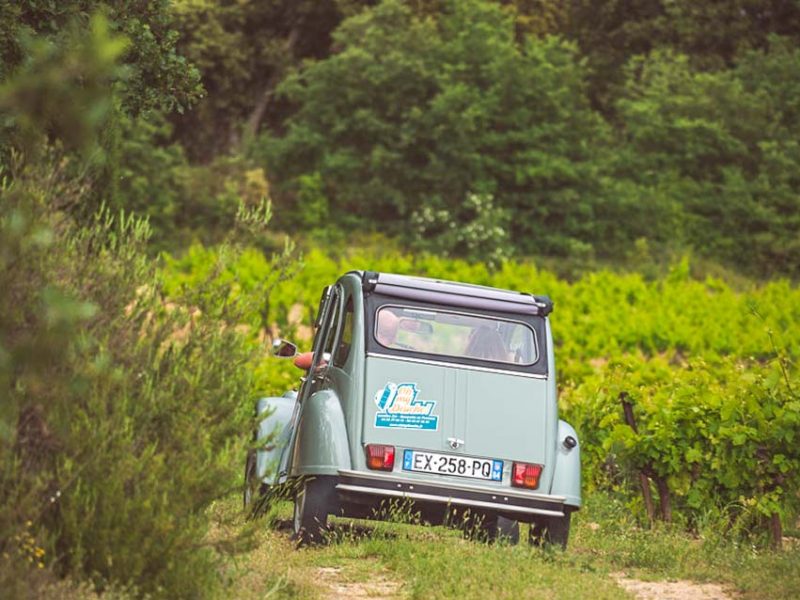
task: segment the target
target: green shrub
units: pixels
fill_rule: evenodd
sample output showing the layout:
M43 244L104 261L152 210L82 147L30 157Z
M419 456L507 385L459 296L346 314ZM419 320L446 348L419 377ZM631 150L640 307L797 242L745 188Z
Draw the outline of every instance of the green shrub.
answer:
M53 177L44 188L49 165L17 172L0 197L0 382L3 397L0 430L0 551L15 552L14 537L27 530L45 551L43 562L59 573L91 578L100 589L115 581L140 592L167 597L210 596L217 585L215 549L204 540L208 525L207 507L236 487L252 410L254 366L262 351L238 326L243 320L236 306L224 304L224 287L196 284L206 296L174 294L166 303L156 263L145 254L149 231L144 221L102 210L87 226L77 226L52 209L55 195L80 201L81 188ZM224 260L238 260L238 252L231 244L221 247L212 270L225 270ZM258 224L257 214L244 212L239 220L247 225ZM0 586L16 576L0 568Z
M665 482L675 518L694 527L711 518L743 530L759 530L774 513L789 523L800 507L796 491L800 488L800 456L795 443L800 422L800 398L781 357L765 364L729 357L721 359L694 359L677 364L662 356L648 357L628 355L613 360L564 397L567 417L579 429L585 452L583 457L589 486L615 489L634 501L630 504L641 509L638 473L642 472ZM638 431L634 431L623 419L621 394L633 405Z

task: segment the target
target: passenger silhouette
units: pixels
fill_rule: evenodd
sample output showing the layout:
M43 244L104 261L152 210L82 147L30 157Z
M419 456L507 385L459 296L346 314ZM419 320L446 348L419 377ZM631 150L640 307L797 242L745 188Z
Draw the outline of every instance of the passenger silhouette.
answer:
M508 352L499 333L493 329L486 326L481 326L476 329L471 334L466 348L464 352L467 357L480 358L497 361L508 361Z

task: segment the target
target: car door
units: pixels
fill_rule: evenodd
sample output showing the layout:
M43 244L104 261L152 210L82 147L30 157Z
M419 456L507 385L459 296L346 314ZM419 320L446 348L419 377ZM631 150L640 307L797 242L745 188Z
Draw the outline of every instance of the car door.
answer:
M340 293L335 286L327 286L322 293L316 317L314 323L315 334L312 346L313 357L311 367L301 378L301 384L298 394L298 400L292 417L289 441L282 455L279 472L279 482L284 482L291 471L292 465L293 449L297 441L298 424L302 418L302 412L308 398L324 386L327 368L327 363L325 349L331 334L331 329L340 299Z
M341 285L332 286L324 311L314 345L314 354L311 368L307 376L306 388L303 399L308 397L320 390L330 387L330 374L335 346L342 319L343 291Z
M340 401L349 440L357 439L359 407L354 399L359 398L358 385L358 380L355 374L357 369L358 357L356 348L355 319L356 298L351 290L342 289L341 310L338 316L338 322L335 326L336 335L332 338L331 357L323 387L332 390Z

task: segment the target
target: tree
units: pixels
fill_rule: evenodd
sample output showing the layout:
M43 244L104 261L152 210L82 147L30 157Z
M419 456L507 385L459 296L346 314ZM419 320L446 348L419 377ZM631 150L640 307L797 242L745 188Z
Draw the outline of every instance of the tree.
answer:
M192 158L205 162L218 154L241 150L243 140L252 138L265 122L280 128L286 108L275 102L274 91L280 81L305 58L325 58L330 53L331 33L346 14L354 14L371 2L332 0L317 1L271 0L266 2L253 0L176 0L174 13L177 25L181 32L180 49L200 69L207 95L191 113L175 116L176 136L184 145Z
M800 114L797 109L800 104L800 52L786 39L772 37L769 50L743 53L736 68L706 73L692 68L688 56L663 51L630 66L624 96L617 104L625 138L617 164L617 175L679 200L689 218L684 226L689 241L702 252L754 273L800 273L800 180L796 175L800 166Z
M800 3L781 0L720 0L701 2L690 0L578 0L568 3L567 17L554 23L564 25L555 31L578 43L582 54L588 59L591 75L591 95L595 106L610 114L624 80L624 66L633 56L646 55L657 49L668 49L687 55L693 67L710 70L733 66L740 53L753 49L765 49L769 44L769 36L776 34L800 40Z
M424 207L438 214L445 210L459 227L477 215L464 201L472 194L493 195L495 208L513 210L512 238L524 251L561 252L590 228L591 192L596 181L594 155L607 130L588 106L583 80L583 70L571 45L552 37L539 40L526 37L518 44L513 17L494 3L482 1L446 2L438 17L418 16L402 2L390 0L345 21L334 34L335 55L309 65L285 82L281 92L299 108L286 124L286 136L265 138L262 143L271 180L280 181L286 210L302 210L302 206L290 209L300 176L316 173L321 177L334 217L347 214L361 215L363 224L403 235L414 215Z
M94 15L86 28L77 18L55 40L43 35L19 45L26 57L0 87L0 109L11 149L0 178L0 480L0 585L4 597L46 597L54 594L53 581L60 575L91 582L101 591L111 588L146 597L200 597L221 595L218 552L235 546L234 540L219 540L214 549L207 542L209 507L236 486L238 454L244 456L249 415L246 399L255 394L253 372L263 353L259 342L241 332L243 302L229 302L235 295L229 280L215 281L241 255L238 243L264 239L269 210L259 194L257 207L241 207L210 273L191 297L176 291L166 303L158 264L146 251L150 230L146 220L104 207L79 220L71 208L92 204L86 196L111 201L109 189L99 185L94 173L73 166L81 159L118 150L104 140L117 127L132 125L132 108L120 96L133 69L118 64L131 42L111 31L106 17ZM180 153L168 148L153 157L151 139L160 132L148 129L122 150L132 165L145 158L167 170L180 163ZM271 275L252 286L259 305L268 304L269 286L284 276L291 258L260 262ZM144 201L161 182L149 180L134 200ZM264 188L256 173L253 187Z
M13 2L0 4L0 81L8 78L28 59L30 46L24 40L34 38L62 48L72 38L70 32L74 28L86 28L92 15L102 13L107 17L113 32L125 37L129 42L121 62L128 70L124 88L117 90L123 109L132 114L154 109L163 110L185 110L198 98L201 91L198 72L176 51L177 33L174 29L169 0L159 0L143 3L127 2L119 0L62 0L55 2L44 0L32 0L27 2Z

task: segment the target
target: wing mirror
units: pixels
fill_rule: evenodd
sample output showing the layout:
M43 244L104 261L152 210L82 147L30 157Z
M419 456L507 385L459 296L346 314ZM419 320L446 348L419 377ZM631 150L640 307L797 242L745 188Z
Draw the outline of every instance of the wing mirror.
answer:
M278 338L272 342L272 355L281 358L291 358L297 355L297 346L291 342Z

